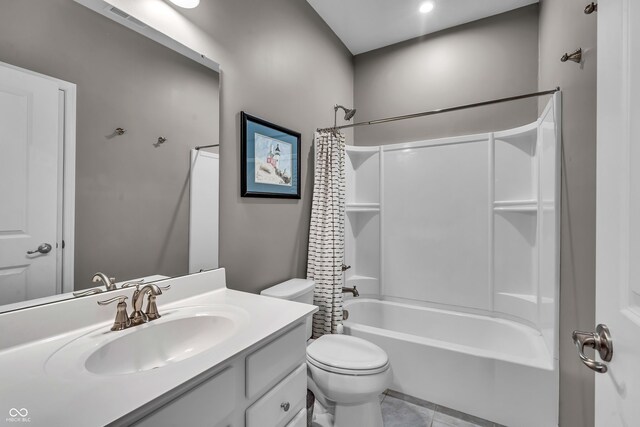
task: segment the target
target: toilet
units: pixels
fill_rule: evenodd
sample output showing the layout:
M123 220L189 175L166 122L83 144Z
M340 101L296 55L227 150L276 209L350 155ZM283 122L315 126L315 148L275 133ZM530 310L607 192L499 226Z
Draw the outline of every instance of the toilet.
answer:
M387 388L391 381L391 370L388 356L385 351L376 345L363 339L347 335L332 334L308 341L306 360L307 360L308 386L322 407L319 424L325 427L348 427L364 425L372 427L383 427L379 395ZM312 280L300 279L292 279L261 291L261 295L310 304L313 304L313 292L315 284ZM307 337L312 338L312 319L307 319Z

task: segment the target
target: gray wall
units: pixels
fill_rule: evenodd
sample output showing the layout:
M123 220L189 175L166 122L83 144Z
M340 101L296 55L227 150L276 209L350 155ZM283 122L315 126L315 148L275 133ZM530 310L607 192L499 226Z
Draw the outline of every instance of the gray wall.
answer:
M355 104L357 108L356 121L364 121L481 101L536 91L538 84L538 5L534 5L359 55L355 56ZM537 116L537 101L532 99L386 124L361 127L355 129L356 145L376 145L386 143L403 142L505 129L533 122Z
M191 11L181 11L216 41L210 47L212 58L221 64L221 118L220 265L226 268L228 286L235 289L256 292L274 283L293 277L305 277L312 188L313 157L311 151L313 131L333 123L333 104L338 103L353 104L353 73L352 56L306 1L296 0L207 0ZM240 197L240 114L242 110L272 122L302 133L302 200L244 198Z
M562 89L563 159L562 192L560 326L560 426L565 427L588 427L594 425L594 373L585 367L579 360L571 340L571 332L576 329L593 330L595 326L595 228L596 206L596 14L584 15L582 11L586 3L581 0L566 0L560 1L542 0L540 10L540 57L539 84L541 89L560 85ZM585 60L582 66L571 62L562 64L559 60L564 51L570 52L581 46L585 52Z
M212 71L70 0L22 0L3 2L0 17L0 61L8 63L77 84L76 246L75 270L76 288L89 287L92 273L103 270L121 280L150 274L183 275L188 271L188 194L189 147L218 141L218 123L219 74ZM109 137L117 126L128 130L124 136ZM153 145L162 134L169 141L157 148Z

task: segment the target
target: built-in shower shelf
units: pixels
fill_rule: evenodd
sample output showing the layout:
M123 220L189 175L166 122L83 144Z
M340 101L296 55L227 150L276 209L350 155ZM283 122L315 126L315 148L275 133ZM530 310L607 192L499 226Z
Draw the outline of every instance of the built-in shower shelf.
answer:
M511 130L495 132L494 135L495 140L500 141L514 143L512 142L524 141L535 144L536 142L538 130L538 122L534 122Z
M379 146L362 146L346 145L345 148L346 152L350 155L355 155L362 154L364 155L378 153L380 149Z
M538 202L535 200L515 200L513 201L498 201L494 202L494 211L499 212L537 212L538 208Z
M380 203L347 203L345 206L345 210L348 212L380 212Z
M510 293L502 292L498 294L507 297L514 298L525 301L531 303L537 303L537 296L534 294L524 294Z
M356 286L360 294L367 295L371 294L375 295L379 295L380 293L379 281L378 278L367 276L355 274L351 276L346 278L345 285L349 287Z
M347 281L362 281L373 280L377 281L378 279L374 277L362 275L355 274L347 278Z

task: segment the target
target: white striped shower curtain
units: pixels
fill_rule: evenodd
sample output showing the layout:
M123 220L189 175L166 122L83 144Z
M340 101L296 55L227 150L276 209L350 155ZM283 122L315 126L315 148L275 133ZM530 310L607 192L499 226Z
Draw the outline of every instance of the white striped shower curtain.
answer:
M314 302L319 308L313 319L313 338L326 334L335 333L337 327L343 321L343 296L342 292L343 280L342 267L344 256L345 189L345 138L342 133L335 131L323 131L315 134L315 163L314 184L309 241L307 272L307 278L315 281Z

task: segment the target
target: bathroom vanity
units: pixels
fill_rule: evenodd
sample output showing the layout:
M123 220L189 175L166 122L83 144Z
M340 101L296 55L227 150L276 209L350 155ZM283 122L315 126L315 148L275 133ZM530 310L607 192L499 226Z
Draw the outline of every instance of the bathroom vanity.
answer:
M96 303L106 298L102 294L0 314L0 375L4 381L0 393L0 411L10 415L12 422L28 422L32 425L97 426L107 425L166 426L188 425L227 426L306 426L305 402L307 381L305 360L306 342L305 319L318 309L310 305L282 300L226 289L224 269L158 281L158 286L172 286L156 298L161 318L120 331L110 331L116 311L115 305L100 306ZM110 294L131 296L133 289L123 289ZM21 334L13 333L18 325L23 325Z

